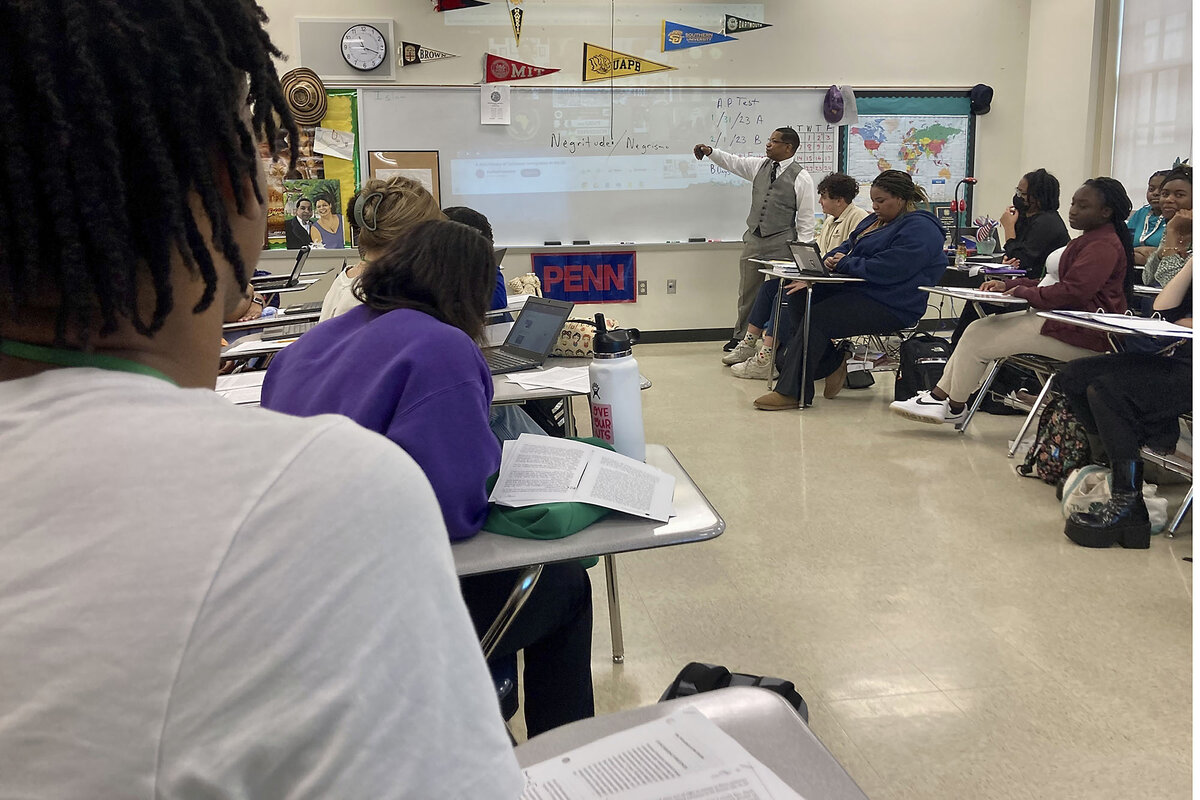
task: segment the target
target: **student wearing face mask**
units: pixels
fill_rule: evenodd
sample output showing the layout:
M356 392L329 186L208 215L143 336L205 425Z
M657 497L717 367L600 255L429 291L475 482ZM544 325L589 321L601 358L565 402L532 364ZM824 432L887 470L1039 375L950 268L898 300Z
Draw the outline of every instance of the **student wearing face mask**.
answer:
M1065 224L1058 213L1060 189L1058 180L1044 169L1039 168L1023 176L1018 182L1011 206L1001 215L1000 222L1005 234L1004 263L1022 269L1028 279L1039 280L1043 277L1046 257L1055 250L1068 244L1070 240Z
M1049 254L1070 243L1070 237L1059 214L1060 186L1058 180L1044 169L1040 168L1023 176L1017 184L1012 205L1001 215L1000 222L1006 236L1003 264L1024 270L1026 279L1040 280L1046 275L1046 260ZM952 344L957 345L969 325L980 318L973 304L965 306L951 338ZM989 314L1006 313L1014 310L1012 306L993 304L985 306Z

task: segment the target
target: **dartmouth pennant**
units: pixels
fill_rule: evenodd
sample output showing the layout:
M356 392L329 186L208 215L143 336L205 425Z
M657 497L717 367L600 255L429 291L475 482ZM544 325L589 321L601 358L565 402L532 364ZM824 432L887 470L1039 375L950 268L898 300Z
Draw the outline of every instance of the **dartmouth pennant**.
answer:
M441 12L487 5L489 3L482 0L433 0L436 11Z
M736 41L733 37L664 20L662 30L662 50L665 52L729 41Z
M725 19L724 30L725 34L733 34L756 30L772 26L767 23L749 20L732 15L726 14Z
M660 71L677 69L670 66L616 51L597 45L585 42L583 54L583 81L585 82L647 74Z
M424 47L420 44L404 41L401 48L401 67L419 64L423 62L458 57L457 55Z
M560 68L545 68L505 58L488 53L486 57L485 70L485 82L502 82L539 77L560 71Z

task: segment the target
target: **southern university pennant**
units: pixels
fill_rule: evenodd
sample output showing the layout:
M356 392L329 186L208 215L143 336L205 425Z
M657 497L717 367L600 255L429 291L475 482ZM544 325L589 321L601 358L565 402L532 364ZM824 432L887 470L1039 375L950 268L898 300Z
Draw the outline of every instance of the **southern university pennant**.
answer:
M401 67L419 64L424 62L457 57L457 54L450 53L427 48L419 44L405 41L401 48Z
M677 69L667 65L615 51L610 49L585 42L583 54L583 81L585 82L624 77Z
M522 0L507 0L508 9L512 24L516 45L519 46L524 15L524 11L521 7Z
M560 68L545 68L505 58L488 53L486 57L485 70L485 81L489 83L494 82L502 82L539 77L560 71Z
M767 27L771 27L771 24L749 20L732 15L725 14L724 34L732 34L761 29Z
M665 52L729 41L736 41L733 37L664 20L662 30L662 50Z
M433 0L436 11L441 12L487 5L489 3L484 0Z

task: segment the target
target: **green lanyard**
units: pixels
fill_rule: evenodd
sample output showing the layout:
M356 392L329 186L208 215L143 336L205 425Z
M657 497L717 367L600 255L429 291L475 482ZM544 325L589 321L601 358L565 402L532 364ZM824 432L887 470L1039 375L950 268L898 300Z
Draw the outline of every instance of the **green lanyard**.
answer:
M113 356L50 347L11 340L0 339L0 353L24 360L66 367L92 367L107 370L139 374L163 380L175 385L175 381L159 370L130 360Z

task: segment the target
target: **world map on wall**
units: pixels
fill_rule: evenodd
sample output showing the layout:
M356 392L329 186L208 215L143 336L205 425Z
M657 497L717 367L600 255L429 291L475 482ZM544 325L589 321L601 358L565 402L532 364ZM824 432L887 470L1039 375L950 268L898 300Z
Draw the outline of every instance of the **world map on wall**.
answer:
M967 175L968 145L968 118L963 116L913 115L903 116L861 116L857 125L851 126L848 132L847 172L861 183L869 183L880 171L898 168L911 174L915 182L925 188L933 201L950 200L949 192L959 179Z

